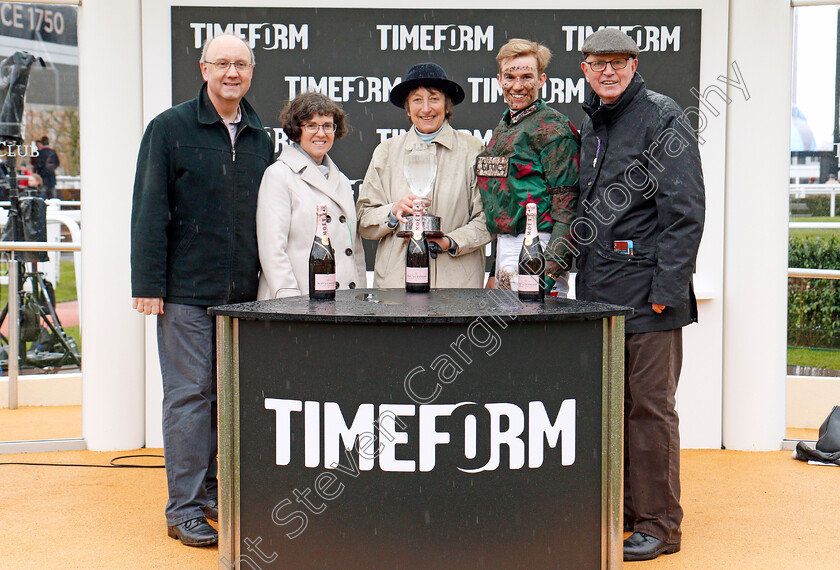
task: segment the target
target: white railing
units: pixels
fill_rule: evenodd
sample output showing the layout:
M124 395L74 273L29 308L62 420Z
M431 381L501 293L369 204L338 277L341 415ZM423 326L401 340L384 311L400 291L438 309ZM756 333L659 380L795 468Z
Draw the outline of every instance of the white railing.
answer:
M840 229L840 222L789 222L789 229Z
M813 269L797 268L788 268L788 277L809 278L840 279L840 270Z
M80 176L56 175L56 189L80 189Z
M80 201L63 201L56 199L50 199L45 201L47 205L48 241L53 242L61 239L60 235L56 234L51 227L52 224L62 224L67 228L71 241L81 243L80 218L81 212L78 208ZM57 284L60 273L60 256L51 253L49 265L44 272L47 278ZM77 295L81 309L81 253L77 250L74 255ZM5 227L8 217L9 201L0 201L0 226Z
M811 195L830 195L830 200L829 216L836 216L836 196L840 191L840 184L791 184L789 187L789 193L791 198L804 198Z
M80 222L80 212L81 201L68 201L57 199L47 199L45 202L48 212L60 212L69 215L78 223ZM2 220L5 224L5 217L12 204L9 200L0 201L0 209L1 207L0 216L3 216Z

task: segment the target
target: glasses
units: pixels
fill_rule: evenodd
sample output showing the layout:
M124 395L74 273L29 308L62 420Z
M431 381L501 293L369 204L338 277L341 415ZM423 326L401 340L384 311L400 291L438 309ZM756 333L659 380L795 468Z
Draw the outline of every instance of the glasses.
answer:
M238 72L244 72L250 69L253 65L252 63L241 61L232 62L221 60L215 62L207 61L203 62L206 64L215 66L219 71L225 72L233 65Z
M621 58L610 61L592 61L594 62L585 61L583 62L589 65L592 71L597 72L601 72L606 69L607 63L611 66L613 70L620 70L626 68L630 59L634 59L631 56L626 58Z
M325 134L331 133L335 133L337 129L337 125L333 123L328 123L321 125L313 123L307 123L300 125L307 133L314 134L318 133L319 130L323 128Z

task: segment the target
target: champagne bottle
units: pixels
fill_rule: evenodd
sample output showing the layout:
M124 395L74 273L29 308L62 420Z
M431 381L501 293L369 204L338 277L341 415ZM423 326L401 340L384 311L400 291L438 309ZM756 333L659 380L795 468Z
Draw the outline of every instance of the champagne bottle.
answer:
M335 263L335 255L329 239L327 227L327 204L317 204L316 209L316 231L309 259L309 296L313 299L334 299L336 286Z
M418 199L413 201L413 213L411 234L408 245L406 259L405 287L407 292L426 292L430 291L429 268L429 249L424 230L423 222L424 202Z
M544 300L545 294L545 258L541 247L537 230L537 208L535 203L528 203L526 207L526 229L524 241L520 253L518 267L518 295L520 300L529 301L537 301Z

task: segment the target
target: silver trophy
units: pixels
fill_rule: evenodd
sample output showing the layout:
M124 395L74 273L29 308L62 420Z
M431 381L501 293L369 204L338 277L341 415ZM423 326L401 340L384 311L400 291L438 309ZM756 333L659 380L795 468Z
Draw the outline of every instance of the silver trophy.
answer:
M427 206L432 202L428 197L432 190L437 170L435 153L430 145L423 143L417 143L405 158L404 167L404 174L412 193L423 198ZM424 231L428 237L442 237L440 218L432 215L423 215ZM407 222L401 224L398 236L403 237L410 235L413 216L406 216Z

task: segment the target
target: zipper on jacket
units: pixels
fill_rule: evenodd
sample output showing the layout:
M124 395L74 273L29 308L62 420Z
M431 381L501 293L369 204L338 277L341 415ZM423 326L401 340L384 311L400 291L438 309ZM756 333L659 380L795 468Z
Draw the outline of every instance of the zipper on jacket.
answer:
M248 126L243 124L241 127L237 128L237 131L231 144L232 150L232 162L235 162L236 158L236 155L235 144L239 137L241 133L241 132Z
M236 152L235 145L242 132L247 126L243 120L240 127L238 128L231 145L232 149L232 162L235 163L236 157ZM229 303L234 291L236 285L235 278L232 278L228 284L227 302ZM232 231L236 233L236 216L232 214ZM234 253L232 240L230 246L231 250L228 257L229 260L233 258ZM232 273L234 269L229 262L228 267L228 272Z

